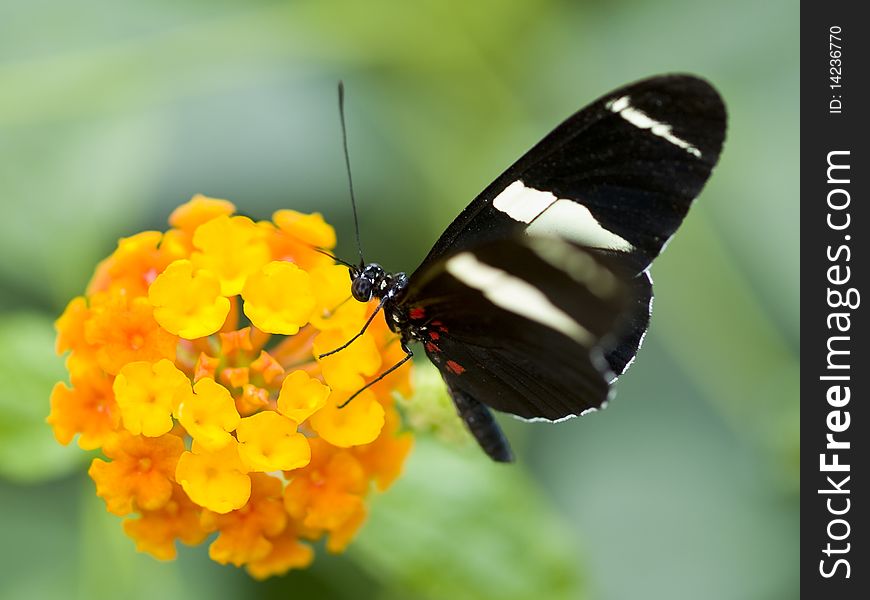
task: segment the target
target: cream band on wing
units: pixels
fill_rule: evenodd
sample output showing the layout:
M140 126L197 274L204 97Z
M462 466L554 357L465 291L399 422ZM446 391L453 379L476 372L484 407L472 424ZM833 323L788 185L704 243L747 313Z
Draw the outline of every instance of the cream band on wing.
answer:
M633 251L633 247L628 241L601 226L588 209L580 203L570 200L557 198L553 193L541 191L527 186L520 180L516 180L493 199L493 207L517 221L530 224L524 233L531 235L546 235L565 238L589 247L625 251Z
M558 199L551 193L541 191L526 187L521 180L517 180L508 186L493 199L493 206L513 219L525 223L530 223Z
M600 298L605 299L613 296L619 288L617 279L610 271L596 262L589 253L576 248L564 240L558 239L537 239L533 237L527 241L528 246L541 258L552 266L565 272L577 282L582 284L593 294Z
M513 276L504 271L481 262L471 252L463 252L449 259L446 264L446 270L454 277L466 285L482 292L487 299L497 306L555 330L589 347L595 344L595 336L549 300L543 292L523 280Z
M621 98L608 102L607 107L613 112L618 114L632 124L641 129L647 129L653 134L685 150L689 153L700 158L702 153L688 142L674 135L673 134L671 125L657 121L651 118L645 113L631 106L629 96L622 96Z

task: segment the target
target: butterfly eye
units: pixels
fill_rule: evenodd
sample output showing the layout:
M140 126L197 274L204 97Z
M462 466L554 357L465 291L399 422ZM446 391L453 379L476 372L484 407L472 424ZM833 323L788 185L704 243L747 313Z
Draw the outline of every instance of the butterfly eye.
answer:
M363 276L360 276L353 280L351 289L354 299L360 302L368 302L372 296L373 282L369 279Z

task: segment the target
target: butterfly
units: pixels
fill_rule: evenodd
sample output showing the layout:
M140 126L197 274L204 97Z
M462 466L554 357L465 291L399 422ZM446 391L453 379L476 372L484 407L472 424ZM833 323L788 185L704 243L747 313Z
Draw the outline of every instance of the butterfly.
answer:
M458 412L483 450L496 462L513 462L511 449L490 408L529 420L559 421L602 408L611 396L614 382L634 361L649 325L653 295L649 267L677 229L717 163L725 137L726 109L718 92L707 82L691 75L665 75L646 79L612 91L568 118L491 183L454 219L413 274L389 273L376 263L349 264L352 296L359 302L380 301L361 332L323 357L341 350L358 338L380 311L400 340L406 356L367 385L371 385L412 358L411 343L418 343L440 372ZM339 88L343 129L343 91Z

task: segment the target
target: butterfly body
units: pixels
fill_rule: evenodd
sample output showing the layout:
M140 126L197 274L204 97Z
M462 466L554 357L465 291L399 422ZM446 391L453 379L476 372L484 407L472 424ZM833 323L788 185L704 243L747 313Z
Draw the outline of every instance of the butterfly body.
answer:
M648 269L682 221L718 159L725 133L725 108L717 92L703 80L683 74L651 78L609 93L561 124L476 197L449 226L413 274L389 274L374 262L350 269L354 299L365 302L375 296L390 328L400 335L406 358L386 372L390 372L412 356L410 345L417 341L442 375L459 414L488 456L503 463L514 459L507 441L488 409L492 408L531 420L557 421L598 409L611 397L613 381L634 361L648 327L652 303L652 283Z

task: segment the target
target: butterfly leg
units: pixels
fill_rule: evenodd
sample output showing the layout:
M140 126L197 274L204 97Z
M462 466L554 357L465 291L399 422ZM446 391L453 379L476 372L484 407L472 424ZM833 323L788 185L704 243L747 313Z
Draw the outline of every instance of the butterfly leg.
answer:
M378 382L400 367L413 357L413 352L402 342L402 348L406 354L402 359L374 379L358 390L346 400L342 404L338 405L339 409L344 407L352 401L357 396L362 392Z
M511 448L505 436L491 412L485 405L465 393L451 387L449 390L459 415L462 419L483 450L496 462L513 462L514 458Z
M319 359L332 355L346 348L365 333L368 327L382 308L388 297L385 296L379 303L375 310L365 323L360 331L344 344L328 352L318 355Z

